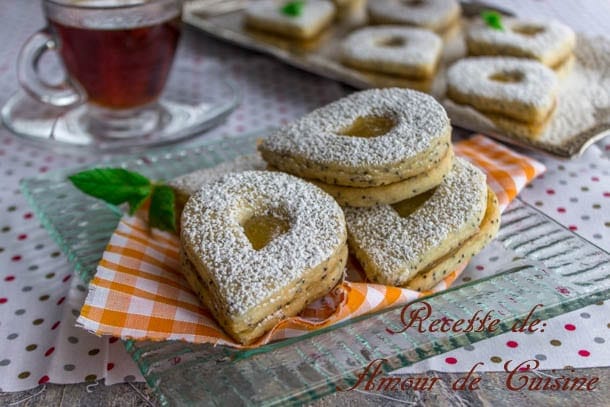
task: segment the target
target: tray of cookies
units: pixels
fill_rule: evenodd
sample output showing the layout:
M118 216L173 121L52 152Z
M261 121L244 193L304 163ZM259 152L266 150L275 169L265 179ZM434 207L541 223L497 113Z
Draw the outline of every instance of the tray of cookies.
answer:
M510 12L476 2L459 3L455 0L416 1L412 2L347 0L341 1L314 0L304 1L272 0L218 2L213 0L200 0L187 3L183 17L185 22L211 35L244 47L266 53L297 67L347 84L359 89L383 87L403 87L427 92L443 102L454 125L481 132L507 142L564 158L578 157L590 145L610 133L610 75L606 68L610 62L610 40L603 38L591 38L574 32L560 22L510 17ZM466 74L470 88L468 94L457 91ZM542 77L546 86L530 86Z

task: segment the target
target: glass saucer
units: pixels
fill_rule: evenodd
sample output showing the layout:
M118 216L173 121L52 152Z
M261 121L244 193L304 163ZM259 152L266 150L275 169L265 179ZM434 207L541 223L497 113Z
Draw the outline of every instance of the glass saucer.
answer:
M147 134L139 137L121 138L100 137L83 125L83 116L87 109L86 104L60 108L44 104L35 100L24 92L20 90L8 100L0 112L4 125L16 135L24 140L35 143L46 148L97 151L127 151L138 150L149 147L173 143L198 134L221 123L238 104L240 97L237 86L220 73L216 67L204 67L196 65L175 64L163 93L158 101L160 114L158 125Z

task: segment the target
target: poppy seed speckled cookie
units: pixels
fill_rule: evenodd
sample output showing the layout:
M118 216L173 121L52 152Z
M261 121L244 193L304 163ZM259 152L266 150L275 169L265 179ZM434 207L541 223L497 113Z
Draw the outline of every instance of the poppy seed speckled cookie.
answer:
M190 196L196 193L203 185L214 182L228 173L248 171L249 170L265 170L267 166L266 162L261 158L259 154L251 154L238 157L231 161L224 162L214 167L200 169L178 177L168 182L168 185L173 189L176 201L177 214L179 218L183 208Z
M488 186L487 201L487 209L479 227L479 231L461 243L459 247L434 262L431 266L417 274L403 286L418 291L422 291L431 289L449 274L454 271L462 264L469 261L472 257L480 252L497 235L500 225L500 218L501 214L498 199L494 192Z
M571 56L576 43L576 37L574 31L569 27L555 20L545 21L511 18L505 18L501 21L504 29L500 30L490 27L481 21L473 22L467 30L466 41L469 54L475 56L482 55L518 57L536 60L553 69L558 68L564 64Z
M366 207L385 204L390 204L408 199L431 189L440 184L445 176L449 171L453 162L454 154L452 149L448 149L446 155L429 170L400 181L390 184L374 187L353 187L336 185L324 183L320 181L310 180L335 198L341 206L362 207Z
M359 29L349 34L341 43L341 59L343 64L357 68L387 74L397 75L416 79L425 79L434 75L442 51L442 41L439 36L428 30L397 26L373 26Z
M461 60L451 66L447 74L447 97L458 103L470 105L481 112L497 115L525 123L540 123L545 122L556 104L556 97L558 89L557 77L552 70L538 62L519 58L505 57L473 57Z
M488 189L485 174L473 165L461 158L455 158L452 169L435 189L394 205L383 205L366 208L344 208L348 231L348 241L350 252L356 256L371 281L387 285L404 286L419 273L426 270L478 232L487 208Z
M304 178L323 182L328 184L353 187L373 187L395 183L425 172L438 165L451 147L450 143L451 129L450 122L443 107L431 96L413 90L394 88L373 89L355 93L316 110L273 133L258 146L264 160L275 168Z
M333 198L314 185L285 173L265 171L245 171L227 175L201 189L189 199L184 209L181 222L181 253L182 271L190 284L227 333L242 344L251 343L285 317L296 315L309 303L329 292L342 278L347 258L346 229L343 212Z

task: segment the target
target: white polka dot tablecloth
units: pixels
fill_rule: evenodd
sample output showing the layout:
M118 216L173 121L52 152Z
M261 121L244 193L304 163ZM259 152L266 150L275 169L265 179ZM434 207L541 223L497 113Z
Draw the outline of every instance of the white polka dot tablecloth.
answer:
M96 161L99 157L55 153L22 143L2 128L0 134L0 387L2 391L25 390L46 382L72 383L105 379L106 384L143 379L120 342L113 338L98 338L74 326L75 320L86 293L86 287L74 274L64 255L40 225L19 190L19 179L58 169ZM238 83L243 95L243 102L224 124L203 136L207 138L232 137L257 129L279 125L344 95L346 91L336 83L286 66L267 57L228 46L187 28L177 57L181 64L208 64L220 67ZM609 366L610 300L548 320L544 333L529 334L509 333L426 360L410 367L409 371L441 370L448 371L467 371L478 361L486 363L480 370L502 370L503 360L539 360L542 368ZM610 246L610 138L594 145L581 159L566 163L536 155L548 168L547 172L522 193L522 198L592 243L607 250ZM0 9L0 38L4 39L0 52L0 103L4 103L17 88L15 62L20 45L35 31L44 25L39 2L4 0ZM592 18L583 23L569 6L561 8L558 1L523 1L499 2L506 7L519 3L519 11L532 10L557 16L579 29L604 31L594 21L607 25L609 8L606 2L587 2L579 12ZM458 283L493 273L495 258L483 252L475 259Z

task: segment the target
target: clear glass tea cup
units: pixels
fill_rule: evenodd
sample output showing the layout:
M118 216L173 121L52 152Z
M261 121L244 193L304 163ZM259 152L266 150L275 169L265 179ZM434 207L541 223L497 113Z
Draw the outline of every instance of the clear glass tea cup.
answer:
M87 111L82 116L79 125L98 138L125 138L143 136L154 132L159 125L161 114L157 101L165 85L174 57L180 35L180 17L182 5L181 0L43 0L43 9L48 23L47 27L31 36L22 48L18 61L18 77L23 88L33 97L44 103L56 106L68 106L86 102ZM40 75L42 56L49 51L56 51L65 70L65 79L60 84L51 84Z

